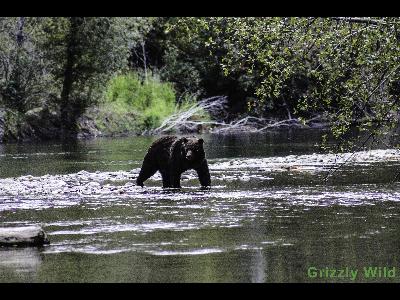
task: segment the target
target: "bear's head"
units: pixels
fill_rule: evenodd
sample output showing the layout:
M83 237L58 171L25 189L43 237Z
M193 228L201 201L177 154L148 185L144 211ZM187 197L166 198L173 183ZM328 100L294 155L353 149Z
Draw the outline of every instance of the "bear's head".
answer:
M187 161L192 162L200 162L205 158L205 154L203 146L204 141L202 138L196 139L198 138L185 138L187 137L183 138L183 153Z

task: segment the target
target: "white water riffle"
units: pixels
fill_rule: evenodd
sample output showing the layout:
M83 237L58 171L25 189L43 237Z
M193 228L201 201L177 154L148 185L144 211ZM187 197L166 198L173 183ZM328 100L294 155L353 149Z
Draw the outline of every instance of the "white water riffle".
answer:
M400 161L400 150L394 149L389 149L385 150L378 150L362 151L351 153L329 154L292 155L280 157L257 158L239 159L234 159L216 163L211 166L211 170L247 169L261 169L278 170L283 168L305 168L310 167L319 168L330 167L334 165L345 163L350 165L369 164L385 162L393 162Z
M379 150L364 151L353 153L329 154L292 155L281 157L230 159L211 159L209 165L212 178L227 181L234 180L247 181L251 179L264 180L271 180L270 174L276 172L294 171L315 173L328 170L333 166L345 163L349 165L370 165L385 162L400 162L400 151L395 149ZM140 187L135 186L134 182L141 169L137 168L130 171L106 172L92 172L82 171L72 174L33 176L28 175L15 178L8 178L0 179L0 200L11 200L10 198L22 196L39 196L43 198L69 198L75 196L97 197L102 196L126 196L133 191L143 191ZM198 178L196 174L192 171L182 175L182 182ZM161 179L160 173L156 173L150 180L160 183Z

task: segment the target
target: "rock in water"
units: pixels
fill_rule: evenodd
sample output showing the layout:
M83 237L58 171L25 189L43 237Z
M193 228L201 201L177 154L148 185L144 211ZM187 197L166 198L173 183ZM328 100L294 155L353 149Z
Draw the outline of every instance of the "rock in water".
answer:
M47 235L40 226L27 226L23 227L0 227L0 246L39 246L50 243Z

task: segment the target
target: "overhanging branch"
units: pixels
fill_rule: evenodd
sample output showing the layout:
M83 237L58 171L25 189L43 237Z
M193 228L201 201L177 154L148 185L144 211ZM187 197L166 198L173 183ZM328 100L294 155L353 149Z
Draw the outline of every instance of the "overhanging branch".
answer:
M344 21L350 23L358 23L376 25L386 25L390 24L386 22L381 20L369 18L353 17L331 17L331 19L338 21Z

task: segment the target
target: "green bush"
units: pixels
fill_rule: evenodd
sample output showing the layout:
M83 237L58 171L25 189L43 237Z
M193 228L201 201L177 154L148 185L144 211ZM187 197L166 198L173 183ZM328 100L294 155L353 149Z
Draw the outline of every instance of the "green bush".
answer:
M144 80L136 73L131 72L126 74L115 76L109 83L106 92L105 101L118 111L133 111L138 114L137 119L138 129L150 129L159 126L164 119L175 112L175 93L174 89L170 83L160 82L159 78L155 75L151 74Z

